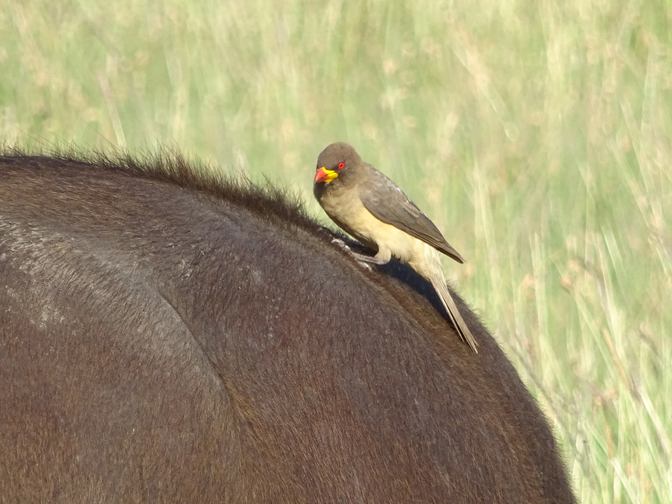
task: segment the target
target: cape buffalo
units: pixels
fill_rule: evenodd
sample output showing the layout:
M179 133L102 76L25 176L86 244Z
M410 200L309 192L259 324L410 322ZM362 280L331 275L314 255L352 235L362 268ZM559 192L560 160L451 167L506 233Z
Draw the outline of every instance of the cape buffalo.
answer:
M148 159L62 156L44 157L8 153L0 158L0 502L124 503L141 502L208 503L575 503L552 433L543 415L492 337L456 295L456 301L480 346L477 355L454 334L430 285L397 262L382 268L365 269L333 242L335 235L306 217L297 201L276 190L220 179L173 155Z

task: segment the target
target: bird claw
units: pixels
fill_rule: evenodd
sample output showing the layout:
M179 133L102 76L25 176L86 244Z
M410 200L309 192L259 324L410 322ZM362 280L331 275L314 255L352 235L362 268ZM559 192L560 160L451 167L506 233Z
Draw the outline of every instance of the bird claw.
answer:
M339 247L348 252L352 252L349 246L342 240L338 238L332 238L331 243L338 245Z
M332 238L331 243L336 244L349 255L355 259L356 263L369 271L373 271L371 265L367 262L361 259L362 255L355 252L342 240L338 238Z
M371 264L360 260L356 260L356 261L360 266L369 271L373 271L372 270Z

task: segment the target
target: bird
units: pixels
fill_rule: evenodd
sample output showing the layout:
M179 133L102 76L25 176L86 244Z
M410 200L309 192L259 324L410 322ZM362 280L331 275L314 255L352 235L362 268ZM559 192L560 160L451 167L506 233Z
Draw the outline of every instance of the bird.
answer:
M380 265L388 263L393 256L412 268L433 286L458 334L474 352L478 354L477 343L459 311L448 289L441 265L440 252L460 263L464 262L462 256L449 244L435 225L408 197L391 179L363 160L351 145L338 141L327 146L318 156L313 188L314 196L327 215L341 228L375 253L374 257L349 251L359 261Z

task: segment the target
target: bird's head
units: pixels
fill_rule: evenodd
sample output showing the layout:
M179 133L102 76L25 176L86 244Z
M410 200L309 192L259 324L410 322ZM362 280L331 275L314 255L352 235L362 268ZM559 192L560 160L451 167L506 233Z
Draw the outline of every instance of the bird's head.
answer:
M353 147L345 143L339 142L328 145L319 155L317 161L317 168L314 180L315 184L328 184L340 177L346 176L352 168L361 163L361 159Z

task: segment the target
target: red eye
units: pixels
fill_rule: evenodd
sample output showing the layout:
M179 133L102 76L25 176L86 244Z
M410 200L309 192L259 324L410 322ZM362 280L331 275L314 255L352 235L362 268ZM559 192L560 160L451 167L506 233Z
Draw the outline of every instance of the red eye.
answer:
M338 166L338 169L343 169L345 165L345 163L344 162L340 162Z

